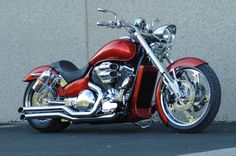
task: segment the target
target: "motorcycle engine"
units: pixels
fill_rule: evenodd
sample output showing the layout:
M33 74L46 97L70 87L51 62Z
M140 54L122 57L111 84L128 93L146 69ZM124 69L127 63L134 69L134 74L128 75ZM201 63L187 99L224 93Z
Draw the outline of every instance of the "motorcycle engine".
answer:
M126 94L127 96L127 89L132 79L133 75L134 69L124 65L119 65L116 63L108 62L104 62L99 65L95 67L92 73L91 80L92 78L93 83L100 87L103 93L102 105L101 106L101 111L105 114L113 113L116 109L118 107L118 103L123 103L124 105L124 98ZM88 90L83 90L78 96L78 97L69 98L65 98L64 101L65 105L70 106L71 106L77 110L82 112L86 111L90 111L93 107L96 101L96 97L97 97L92 91Z
M115 101L123 101L124 95L126 91L127 88L132 80L134 69L126 65L120 65L116 63L110 62L104 62L97 66L96 66L92 72L92 76L91 77L93 82L97 85L102 89L105 96L102 102L107 104L108 100L111 104L112 103Z
M81 91L79 95L77 96L79 97L69 98L65 98L64 101L65 105L72 106L78 110L81 111L88 111L93 108L95 101L95 97L92 91L88 90L85 90Z

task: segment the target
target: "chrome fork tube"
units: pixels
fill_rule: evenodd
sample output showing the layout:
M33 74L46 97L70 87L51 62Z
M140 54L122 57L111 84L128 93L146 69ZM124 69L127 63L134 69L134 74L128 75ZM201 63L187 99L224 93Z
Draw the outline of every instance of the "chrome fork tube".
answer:
M149 46L146 42L142 35L140 34L139 30L135 30L134 34L136 37L138 41L145 50L148 55L153 61L155 65L159 70L162 74L165 80L163 81L166 81L168 86L170 87L173 92L178 96L176 97L180 97L181 96L181 92L178 85L177 81L168 73L161 63L156 57Z
M169 64L172 64L174 62L170 56L170 54L166 53L165 56L166 59Z

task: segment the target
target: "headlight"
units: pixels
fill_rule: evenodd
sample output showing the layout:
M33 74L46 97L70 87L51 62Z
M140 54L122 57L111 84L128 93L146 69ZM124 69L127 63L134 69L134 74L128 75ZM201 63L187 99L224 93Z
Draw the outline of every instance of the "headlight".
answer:
M167 44L173 42L174 39L176 34L176 26L174 25L164 25L166 26L162 26L158 28L155 31L154 29L153 35L161 41L159 42L163 42Z

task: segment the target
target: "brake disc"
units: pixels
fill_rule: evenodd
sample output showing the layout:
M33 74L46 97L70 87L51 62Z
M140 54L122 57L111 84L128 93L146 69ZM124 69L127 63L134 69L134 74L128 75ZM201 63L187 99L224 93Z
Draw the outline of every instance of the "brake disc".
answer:
M181 85L181 89L183 93L183 97L177 99L176 97L176 99L174 103L173 102L173 107L174 107L179 110L189 110L194 104L196 93L196 91L194 87L191 83L192 82L190 82L186 80L181 80L179 81Z

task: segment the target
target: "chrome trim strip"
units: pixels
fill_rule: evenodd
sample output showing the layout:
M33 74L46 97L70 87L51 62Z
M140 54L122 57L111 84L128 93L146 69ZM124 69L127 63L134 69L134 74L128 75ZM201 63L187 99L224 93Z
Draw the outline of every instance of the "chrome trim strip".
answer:
M37 77L41 76L41 73L32 73L31 76L33 77Z

